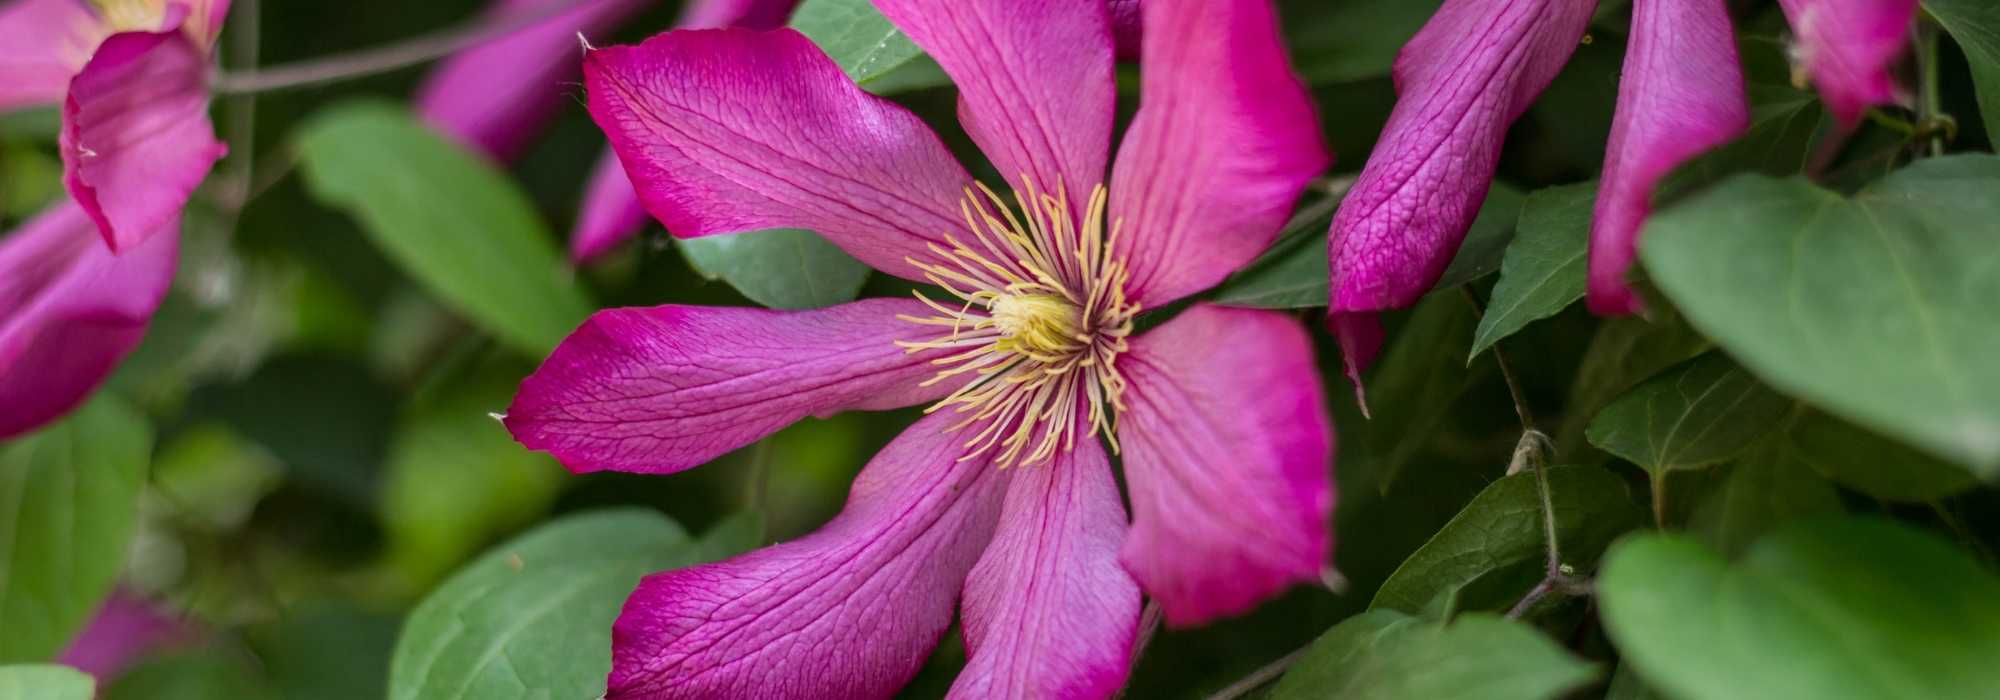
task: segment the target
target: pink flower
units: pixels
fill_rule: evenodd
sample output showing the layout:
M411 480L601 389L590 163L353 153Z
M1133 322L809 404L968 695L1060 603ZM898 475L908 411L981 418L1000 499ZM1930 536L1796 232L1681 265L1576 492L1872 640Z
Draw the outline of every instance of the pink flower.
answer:
M697 466L808 416L932 403L932 411L886 447L858 476L842 514L812 535L718 563L648 576L616 622L609 697L887 697L909 680L960 610L970 657L955 696L1105 697L1124 682L1145 591L1175 626L1240 613L1295 582L1316 579L1330 552L1332 436L1306 331L1283 314L1198 304L1148 332L1134 332L1134 316L1215 284L1270 243L1308 179L1328 164L1307 94L1287 66L1269 3L1157 0L1144 4L1142 100L1105 187L1113 118L1112 42L1105 3L1070 0L880 0L877 5L955 78L965 129L1014 186L1018 211L970 177L915 115L858 89L809 41L793 31L679 31L586 57L587 96L648 210L677 235L698 236L774 227L811 228L878 270L941 287L953 298L873 299L807 312L672 306L601 311L562 344L522 386L505 422L524 445L553 454L572 469L670 473ZM1133 510L1128 524L1101 438L1122 453Z
M1360 372L1372 361L1382 341L1377 312L1412 305L1435 285L1460 245L1489 188L1506 131L1557 74L1581 38L1596 2L1592 0L1448 0L1400 53L1393 72L1400 98L1374 151L1334 218L1329 239L1330 280L1329 323L1341 343L1349 378L1361 394Z
M1640 230L1651 209L1651 194L1659 180L1694 156L1738 137L1749 127L1749 109L1732 27L1724 0L1634 0L1632 32L1593 218L1589 261L1588 304L1592 311L1605 315L1634 313L1641 309L1641 299L1625 284L1626 273L1636 256Z
M1919 0L1780 0L1780 5L1797 35L1795 48L1802 64L1837 119L1850 127L1858 121L1867 107L1898 101L1901 92L1889 70L1905 47Z
M147 601L123 589L114 590L85 627L63 652L58 662L93 675L100 685L105 685L148 656L161 651L193 645L201 639L203 632L199 627L166 614Z

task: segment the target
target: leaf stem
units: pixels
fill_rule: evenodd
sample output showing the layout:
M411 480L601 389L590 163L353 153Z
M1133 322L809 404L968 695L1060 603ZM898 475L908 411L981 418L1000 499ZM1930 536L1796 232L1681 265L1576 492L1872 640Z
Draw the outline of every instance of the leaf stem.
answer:
M1524 431L1539 434L1535 429L1533 417L1520 384L1510 365L1496 342L1489 350L1499 368L1513 402L1515 411ZM1468 285L1461 285L1459 289L1463 296L1474 309L1476 314L1483 316L1485 310L1483 305Z
M1928 141L1930 156L1935 157L1944 155L1944 142L1955 130L1956 125L1942 111L1942 99L1939 88L1939 69L1938 52L1940 41L1938 24L1924 17L1916 23L1914 30L1915 59L1919 76L1915 137Z
M244 72L222 71L211 79L212 92L219 95L236 95L298 88L365 77L426 63L533 26L581 4L585 0L558 0L537 11L514 17L486 17L450 28L387 45Z
M1307 648L1301 648L1285 655L1256 670L1228 686L1209 696L1208 700L1234 700L1271 682L1281 675L1304 654Z

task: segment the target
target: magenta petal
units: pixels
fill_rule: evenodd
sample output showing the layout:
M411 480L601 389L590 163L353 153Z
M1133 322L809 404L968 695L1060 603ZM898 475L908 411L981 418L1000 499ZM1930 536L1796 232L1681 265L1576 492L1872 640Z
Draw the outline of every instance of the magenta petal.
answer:
M637 233L646 222L646 213L614 150L607 149L601 156L588 182L576 225L570 240L570 253L572 262L582 263L602 255Z
M113 250L122 251L141 244L154 231L175 230L184 204L215 162L225 154L227 147L215 139L208 115L207 58L182 31L136 32L115 35L106 40L69 86L60 140L68 190L90 215Z
M1140 0L1108 0L1109 15L1116 53L1119 59L1134 59L1140 56L1142 9Z
M590 52L584 62L590 112L608 136L647 210L675 236L690 237L784 227L812 229L874 268L918 281L924 275L905 258L928 254L926 246L965 226L958 204L971 179L924 122L896 104L863 92L812 42L789 28L766 32L724 29L672 31L633 47L612 47Z
M677 27L694 29L728 27L732 26L750 29L774 29L785 24L798 0L691 0L684 5Z
M1130 385L1118 426L1134 518L1121 558L1147 593L1160 603L1168 623L1187 626L1246 611L1295 582L1316 580L1330 560L1333 438L1309 339L1296 321L1275 312L1196 305L1175 319L1138 338L1119 364Z
M149 602L123 590L115 590L60 656L57 662L93 675L102 686L153 652L193 644L201 635L201 630L192 624L172 617L157 609Z
M940 398L955 386L919 387L938 370L928 362L944 351L907 354L895 341L934 338L938 330L897 319L897 315L927 315L930 309L914 299L872 299L818 310L798 311L668 305L649 308L620 308L597 312L561 344L523 384L504 420L516 439L529 448L549 452L574 471L674 472L690 468L768 435L808 415L824 416L851 409L876 410L902 407Z
M686 698L889 698L917 672L950 624L962 583L991 536L1002 496L1000 472L983 459L963 460L962 437L944 430L959 418L942 412L918 421L877 455L855 480L844 512L812 535L717 563L648 576L629 599L613 629L613 660L608 697L614 700Z
M1127 291L1139 303L1150 308L1211 286L1261 252L1278 234L1305 184L1330 163L1308 92L1289 67L1269 1L1203 2L1160 0L1147 4L1140 107L1118 153L1111 189L1110 216L1122 222L1132 278Z
M1437 282L1461 243L1489 189L1506 130L1561 69L1582 36L1595 4L1594 0L1448 0L1400 53L1394 71L1400 97L1377 146L1335 216L1330 235L1330 312L1368 312L1410 306Z
M1118 563L1118 553L1127 529L1121 498L1102 447L1094 440L1085 440L1047 464L1014 468L993 540L966 581L963 620L968 659L948 698L1107 698L1124 684L1139 623L1141 600L1139 586Z
M564 0L499 0L490 14L498 21L537 16L562 3L575 5L529 27L460 53L441 63L417 90L416 109L430 123L469 146L504 160L513 158L527 142L553 116L565 100L572 99L583 52L578 37L598 37L650 4L647 0L586 0L577 4Z
M87 4L78 0L15 0L0 4L0 111L29 106L59 103L66 92L70 79L84 64L99 37L95 32L97 21Z
M1589 266L1588 305L1602 316L1639 312L1642 300L1625 284L1626 271L1636 257L1639 232L1651 209L1652 188L1674 168L1702 152L1735 138L1749 128L1749 108L1727 6L1724 0L1635 0L1628 52L1593 219Z
M1098 0L874 0L880 11L939 63L960 90L959 117L965 129L1003 175L1020 190L1023 174L1034 179L1039 190L1052 193L1059 179L1079 216L1093 188L1104 181L1113 123L1115 91L1112 41L1105 2Z
M1845 125L1855 125L1867 107L1898 101L1901 92L1890 70L1904 49L1919 4L1918 0L1780 0L1780 5L1797 35L1797 48L1806 69L1834 116Z
M81 403L141 340L147 324L170 285L176 262L178 230L172 225L121 255L108 250L82 208L65 201L0 240L0 440L24 433L63 415Z

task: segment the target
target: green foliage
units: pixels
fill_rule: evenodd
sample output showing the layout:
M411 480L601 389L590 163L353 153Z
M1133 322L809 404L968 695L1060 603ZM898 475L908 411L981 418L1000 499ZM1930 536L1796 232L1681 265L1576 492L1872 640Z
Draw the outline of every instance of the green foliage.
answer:
M1968 489L1978 483L1974 476L1949 463L1820 412L1810 411L1796 419L1786 432L1793 456L1825 477L1848 487L1886 501L1915 502L1933 501Z
M678 245L694 269L706 278L724 280L750 300L771 308L790 309L818 308L854 300L871 269L815 233L797 229L774 229L680 240Z
M231 656L219 650L179 654L150 660L130 670L108 685L102 696L103 700L278 700L282 697L239 656Z
M70 667L49 664L0 665L0 700L91 700L94 694L94 681L90 676Z
M1399 50L1424 24L1441 4L1441 0L1356 0L1337 3L1288 3L1283 16L1297 71L1313 84L1349 81L1388 75ZM1355 31L1355 27L1368 27L1368 31Z
M1986 0L1924 0L1922 6L1949 32L1963 50L1975 83L1979 107L1989 138L2000 139L2000 5Z
M1584 296L1587 274L1587 250L1597 187L1595 182L1554 187L1531 193L1525 200L1514 240L1508 245L1501 267L1500 278L1477 329L1470 353L1473 357L1534 321L1552 316Z
M1788 522L1815 516L1841 513L1845 509L1835 488L1805 465L1781 440L1770 440L1726 468L1726 476L1712 482L1712 487L1701 498L1690 517L1689 528L1703 541L1728 555L1737 555L1759 536Z
M790 26L810 38L823 50L859 85L878 95L950 84L949 79L937 65L866 0L805 0L794 13Z
M1598 586L1605 626L1626 660L1653 686L1690 700L1755 697L1870 698L1893 697L1979 697L1993 688L1992 660L2000 650L2000 578L1937 537L1886 521L1862 518L1800 522L1759 539L1733 564L1687 535L1646 534L1616 544L1608 554Z
M0 446L0 631L0 662L43 661L54 657L78 632L112 588L134 532L139 492L145 482L153 431L132 409L107 396L94 400L64 420Z
M1469 614L1447 622L1427 621L1390 610L1375 610L1347 619L1313 643L1268 696L1270 700L1302 700L1327 697L1424 700L1479 699L1497 700L1553 698L1583 687L1600 677L1600 670L1576 658L1529 626L1489 615Z
M1775 426L1788 412L1791 402L1771 391L1719 353L1710 353L1683 364L1644 383L1605 407L1590 424L1587 435L1592 445L1630 461L1656 474L1672 469L1697 468L1730 459Z
M354 216L376 246L453 308L525 355L542 357L586 317L592 305L560 259L548 231L524 193L488 161L452 143L398 107L366 101L330 108L307 125L298 138L303 170L316 197Z

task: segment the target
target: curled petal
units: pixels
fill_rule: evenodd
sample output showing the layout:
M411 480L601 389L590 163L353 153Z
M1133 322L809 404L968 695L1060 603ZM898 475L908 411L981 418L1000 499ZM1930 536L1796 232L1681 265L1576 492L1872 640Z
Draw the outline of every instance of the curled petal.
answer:
M1145 7L1146 25L1140 108L1120 148L1111 188L1111 216L1120 223L1132 275L1129 291L1141 305L1156 306L1213 285L1263 250L1277 235L1306 182L1330 163L1308 93L1289 67L1269 1L1150 0Z
M1146 592L1158 601L1169 624L1191 625L1243 612L1295 582L1316 580L1329 561L1331 534L1333 436L1307 334L1295 321L1275 312L1198 305L1136 340L1119 364L1130 384L1118 427L1134 518L1121 558Z
M577 36L598 37L651 4L646 0L499 0L491 11L494 21L512 21L548 13L553 6L572 5L527 28L459 53L441 63L418 90L415 109L430 123L469 146L504 160L511 159L573 93L582 53Z
M1107 698L1123 686L1139 622L1141 600L1138 586L1117 560L1127 527L1120 495L1101 445L1087 439L1047 464L1014 468L994 538L966 581L963 622L969 661L948 695L953 698Z
M785 25L798 0L691 0L684 5L677 27L694 29L728 27L732 26L758 30L773 29Z
M962 584L991 536L1003 493L1001 472L981 459L962 460L962 439L944 430L957 419L938 413L916 423L882 451L858 476L842 513L814 534L721 562L648 576L630 597L613 629L613 666L608 683L610 700L701 698L753 699L888 698L911 679L948 628Z
M968 134L1016 189L1023 189L1022 174L1034 178L1037 189L1053 192L1054 182L1064 185L1070 202L1081 204L1104 178L1114 114L1113 42L1104 0L874 0L881 12L938 62L960 90L959 117Z
M1780 0L1780 5L1796 33L1796 51L1833 115L1844 124L1854 125L1868 107L1898 101L1901 90L1889 70L1904 49L1919 0Z
M570 255L573 262L582 263L600 256L636 234L646 221L646 214L615 151L607 149L601 156L588 182L576 225L571 237Z
M1596 2L1592 0L1448 0L1399 54L1394 73L1400 97L1377 146L1337 213L1330 232L1330 312L1357 314L1343 322L1350 327L1373 322L1373 312L1411 305L1437 282L1461 243L1489 189L1506 130L1555 76L1579 42Z
M785 227L812 229L874 268L918 281L924 275L905 258L927 254L927 244L944 242L944 234L966 227L958 203L970 179L928 127L902 107L862 91L812 42L789 28L764 32L726 29L672 31L633 47L612 47L589 52L584 65L591 114L607 135L646 209L675 236L688 237Z
M23 107L57 103L61 101L70 80L86 63L102 35L98 21L86 4L75 0L15 0L0 5L0 111Z
M176 262L178 231L174 225L121 254L113 254L102 241L83 209L66 201L28 222L23 228L0 239L0 440L22 434L65 414L82 402L141 340L148 322L170 286Z
M1641 301L1625 282L1626 272L1636 256L1639 232L1651 209L1653 187L1674 168L1702 152L1740 136L1749 126L1749 109L1727 4L1722 0L1634 0L1632 33L1592 225L1589 267L1588 304L1595 313L1606 315L1635 313L1641 309Z
M688 469L764 437L807 415L824 416L850 409L877 410L906 406L940 398L955 387L949 383L921 387L938 369L929 362L944 350L910 354L895 343L937 335L936 330L897 319L899 315L926 316L930 309L914 299L874 299L818 310L794 311L674 305L600 310L564 341L523 384L504 420L516 439L529 448L549 452L574 471L673 472Z
M105 40L70 85L64 108L60 142L68 191L86 210L113 251L125 251L141 244L156 231L175 230L186 200L228 148L215 139L208 115L207 56L184 32L176 31L119 33Z

